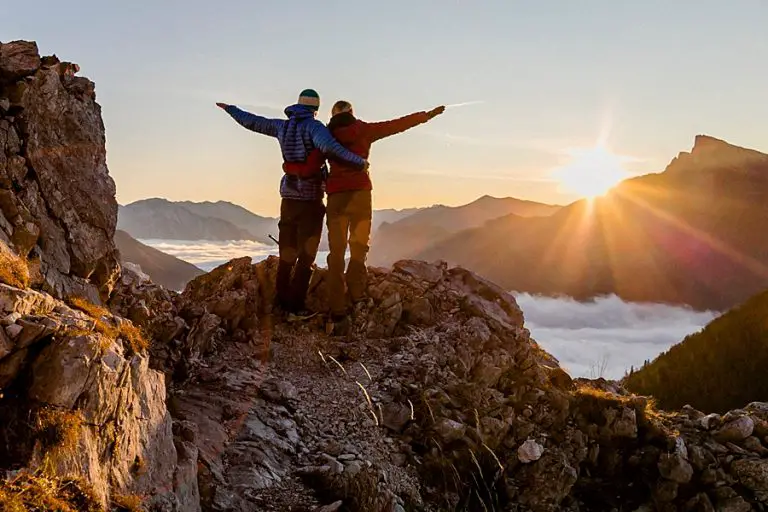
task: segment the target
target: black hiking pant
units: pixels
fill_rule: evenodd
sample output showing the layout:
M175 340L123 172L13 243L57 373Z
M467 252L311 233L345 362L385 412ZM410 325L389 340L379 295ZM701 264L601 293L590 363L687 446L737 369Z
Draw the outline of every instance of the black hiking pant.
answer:
M276 286L278 304L284 311L297 312L303 310L314 263L320 242L325 211L325 207L322 200L305 201L283 198L281 204L281 211L279 223L279 261Z

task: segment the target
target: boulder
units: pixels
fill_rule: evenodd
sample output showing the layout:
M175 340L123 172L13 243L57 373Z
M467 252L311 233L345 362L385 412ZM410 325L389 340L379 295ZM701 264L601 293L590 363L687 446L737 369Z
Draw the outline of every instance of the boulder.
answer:
M754 422L750 416L742 416L724 424L715 434L715 438L720 442L739 442L746 439L752 435L754 428Z
M20 41L14 41L7 43L0 43L0 86L10 83L35 73L42 63L39 54L36 42Z

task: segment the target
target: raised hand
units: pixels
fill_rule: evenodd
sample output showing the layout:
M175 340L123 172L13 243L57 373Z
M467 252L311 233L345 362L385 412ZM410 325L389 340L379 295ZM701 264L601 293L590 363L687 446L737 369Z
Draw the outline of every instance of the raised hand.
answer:
M441 114L445 111L446 107L444 106L439 106L426 113L430 120L431 119Z
M225 103L217 102L216 104L219 108L224 109L226 109L229 105Z

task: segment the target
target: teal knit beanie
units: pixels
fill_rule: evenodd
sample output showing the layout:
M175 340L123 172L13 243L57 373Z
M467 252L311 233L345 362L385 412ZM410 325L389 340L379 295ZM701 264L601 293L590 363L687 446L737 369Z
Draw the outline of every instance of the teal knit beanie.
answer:
M305 89L299 94L298 104L307 106L311 108L316 111L319 110L320 102L319 95L315 90L311 89Z

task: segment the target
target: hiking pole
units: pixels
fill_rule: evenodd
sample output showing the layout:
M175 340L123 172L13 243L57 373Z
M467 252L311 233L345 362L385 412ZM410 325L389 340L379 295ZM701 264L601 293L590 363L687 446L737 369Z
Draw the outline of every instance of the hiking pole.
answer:
M279 245L279 241L276 239L270 234L268 234L268 237L272 240L278 245Z

